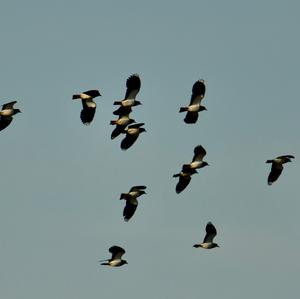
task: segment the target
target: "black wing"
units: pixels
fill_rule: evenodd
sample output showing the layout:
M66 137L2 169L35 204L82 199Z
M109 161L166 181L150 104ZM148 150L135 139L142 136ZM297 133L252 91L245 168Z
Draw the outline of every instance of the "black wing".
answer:
M200 145L199 145L195 147L194 150L194 154L193 161L202 161L204 157L206 154L206 150Z
M192 94L191 98L190 105L200 103L203 98L205 94L205 90L206 88L203 80L199 80L195 82L192 89Z
M268 177L268 185L272 185L272 183L276 181L279 177L282 172L283 168L282 164L274 162L272 164L271 171Z
M13 119L11 116L4 116L6 117L1 116L0 119L0 131L1 131L7 127L9 126Z
M13 109L14 104L18 102L17 101L13 101L8 103L7 103L3 105L2 104L2 108L3 110L8 109Z
M148 187L144 186L140 185L142 186L134 186L130 189L129 193L130 192L137 190L144 190Z
M140 78L138 74L133 74L127 79L126 83L127 91L126 89L125 99L135 99L135 98L138 93L140 89L141 83Z
M126 150L130 148L136 141L138 138L139 134L132 135L127 133L125 138L122 140L121 144L121 148L122 150Z
M121 259L122 256L125 252L126 251L122 248L118 246L113 246L109 248L109 251L112 255L112 259Z
M100 92L97 90L89 90L82 93L86 95L87 95L93 98L100 96L101 96Z
M132 108L129 106L120 106L120 107L112 113L115 115L117 115L121 117L127 115L128 115L132 112Z
M127 199L126 204L123 211L123 216L125 221L129 221L129 220L134 214L136 210L137 206L137 204L134 204L129 201L131 200L128 200Z
M184 117L184 122L188 124L195 123L197 122L198 118L198 112L187 112L185 118Z
M88 125L91 123L94 117L96 108L93 108L87 107L83 109L82 110L80 115L81 121L82 119L83 124Z
M182 192L189 184L191 180L191 176L189 175L181 176L180 174L179 179L179 180L176 186L176 193L178 194Z
M212 223L210 222L208 222L206 226L206 235L204 239L203 243L212 243L214 238L215 237L217 233L216 229Z

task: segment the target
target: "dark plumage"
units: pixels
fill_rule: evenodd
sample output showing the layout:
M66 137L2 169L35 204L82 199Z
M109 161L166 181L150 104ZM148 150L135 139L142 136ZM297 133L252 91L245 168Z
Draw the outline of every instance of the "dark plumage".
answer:
M92 100L96 97L101 96L100 92L97 90L88 90L88 91L78 94L73 95L72 99L81 99L82 101L82 106L83 108L80 115L81 120L85 125L89 125L92 121L94 117L96 109L96 103Z
M212 223L210 222L208 222L206 226L206 234L204 239L202 243L198 244L195 244L194 247L196 248L200 247L205 249L209 249L217 247L219 247L218 244L214 243L213 240L217 233L216 229Z
M119 267L125 264L127 264L127 261L122 259L123 254L125 254L125 250L122 248L118 246L113 246L109 248L109 251L112 255L111 259L103 260L98 261L101 262L101 265L105 265L113 267Z
M0 131L1 131L7 127L9 126L13 119L13 115L14 115L21 112L19 109L14 109L13 107L17 102L18 101L14 101L7 103L2 106L2 110L0 112Z
M143 123L137 123L129 126L128 127L125 132L126 132L126 137L122 140L121 144L121 148L122 150L126 150L132 146L134 144L138 137L140 133L145 132L147 131L143 128L141 127L145 124Z
M288 162L292 162L291 158L292 159L296 158L295 157L291 155L282 155L284 156L279 156L276 158L271 160L267 160L266 163L272 163L271 172L269 173L268 180L268 185L272 185L279 177L282 172L283 168L284 168L283 165L284 164Z
M130 107L140 105L141 103L135 99L139 91L141 86L141 82L140 78L138 74L133 74L127 79L126 84L127 89L126 91L125 98L121 101L116 101L115 100L114 105L120 105L126 107Z
M194 123L196 123L198 119L198 112L205 110L207 110L205 106L201 106L201 102L204 97L206 88L205 85L204 80L198 80L193 85L191 98L189 106L183 107L180 108L179 112L187 112L186 117L185 115L184 121L189 124Z
M197 173L197 170L183 165L181 172L173 175L173 177L177 178L178 176L179 180L176 186L176 193L178 194L182 192L189 184L191 180L191 176L196 173Z
M120 197L120 200L124 199L125 201L126 199L126 204L123 211L123 216L125 221L129 221L129 219L133 216L138 205L138 203L137 198L142 195L147 193L144 191L146 188L146 186L133 186L128 193L122 193Z
M128 113L127 115L120 116L118 120L113 120L109 123L112 125L116 125L116 127L113 131L111 135L111 139L113 139L120 135L122 133L124 133L125 128L130 124L135 123L135 120L130 118L129 117Z

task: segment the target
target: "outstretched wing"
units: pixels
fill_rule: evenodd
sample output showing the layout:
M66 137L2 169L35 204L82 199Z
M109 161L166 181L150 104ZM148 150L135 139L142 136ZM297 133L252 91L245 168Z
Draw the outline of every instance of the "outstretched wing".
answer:
M179 180L176 186L176 193L178 194L182 192L189 184L191 180L191 176L190 175L182 176L180 174L179 179Z
M8 109L13 109L14 104L18 102L17 101L13 101L8 103L7 103L3 105L2 104L2 108L3 110Z
M208 222L206 226L206 235L204 239L203 243L212 243L214 238L215 237L217 233L216 229L212 223L210 222Z
M196 123L198 119L198 112L189 112L189 110L186 114L185 119L184 117L184 122L188 124Z
M94 117L96 109L96 106L94 102L92 103L94 104L93 106L89 106L89 104L84 100L82 100L82 104L83 108L81 112L80 117L83 123L83 124L88 125L91 123Z
M127 79L126 83L127 91L126 89L125 99L135 99L135 98L139 91L141 86L141 83L140 78L138 74L133 74Z
M109 252L112 254L112 258L111 258L112 260L117 259L121 259L122 256L125 252L126 251L122 248L118 246L113 246L109 248Z
M89 90L82 93L92 98L94 98L102 95L100 93L98 90Z
M197 104L199 104L204 97L205 93L205 87L204 80L199 80L195 82L192 89L192 94L191 98L190 105Z
M276 181L279 177L282 172L283 168L283 165L280 163L273 162L272 164L271 171L268 177L268 185L272 185L272 183Z
M137 201L133 203L129 200L128 201L127 199L126 204L123 211L123 215L124 219L126 222L129 221L129 220L134 214L136 210L138 203Z
M10 116L1 116L0 119L0 131L1 131L7 127L8 127L11 122L12 122L13 118Z
M148 187L142 185L140 186L134 186L130 189L129 193L130 192L138 190L144 190Z
M206 154L206 150L200 145L199 145L195 147L194 150L194 156L192 161L194 162L195 161L202 161L204 157Z

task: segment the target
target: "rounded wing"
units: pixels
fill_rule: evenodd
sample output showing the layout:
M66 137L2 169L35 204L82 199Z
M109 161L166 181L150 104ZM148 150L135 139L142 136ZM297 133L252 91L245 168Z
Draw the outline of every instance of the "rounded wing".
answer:
M194 149L194 153L193 162L196 161L202 161L204 157L206 154L206 150L200 145L196 146Z
M112 258L111 258L112 260L117 259L121 259L122 256L125 252L126 251L122 248L118 246L113 246L109 248L109 252L112 254Z
M195 82L192 89L192 94L191 98L190 105L197 104L199 104L203 98L205 94L206 86L205 88L204 80L199 80Z
M11 116L4 116L6 117L1 116L0 119L0 131L1 131L7 127L9 126L13 119Z
M137 206L137 201L136 204L131 203L129 199L128 201L127 199L126 204L123 211L123 215L124 219L126 222L129 221L129 220L134 214L136 210Z
M126 83L127 91L126 89L125 99L135 99L135 98L139 91L141 86L141 83L140 78L138 74L133 74L127 79Z
M272 183L276 181L279 177L282 172L283 168L282 164L274 162L272 164L271 171L268 177L268 185L272 185Z
M208 222L206 226L206 235L204 239L203 243L212 243L214 238L215 237L217 233L216 229L212 223L210 222Z

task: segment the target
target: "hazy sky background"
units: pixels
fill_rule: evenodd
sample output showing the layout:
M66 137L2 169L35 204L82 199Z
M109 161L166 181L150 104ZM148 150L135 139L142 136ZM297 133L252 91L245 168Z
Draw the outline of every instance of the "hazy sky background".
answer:
M299 291L300 213L298 162L300 147L299 135L300 1L86 1L1 1L0 18L1 54L0 59L1 105L12 100L18 100L16 107L22 110L8 128L1 132L0 269L0 297L5 299L102 298L188 299L205 298L294 298ZM119 147L121 138L111 141L113 101L124 98L126 78L133 73L140 73L142 84L138 99L144 104L133 109L132 117L139 122L144 122L147 133L143 133L133 147L124 153ZM206 161L211 165L195 174L188 188L178 196L175 192L176 179L171 176L180 170L182 165L192 160L194 146L202 144L207 151ZM179 107L189 103L192 86L197 79L206 79L207 91L203 103L209 110L201 113L196 125L188 125L183 122L184 115L178 113ZM81 102L71 101L72 94L89 89L100 89L103 96L97 99L97 113L91 126L85 127L80 120ZM127 224L122 217L124 202L119 200L120 193L128 191L132 185L147 184L147 195L141 196L136 213ZM295 161L287 165L278 181L271 187L266 184L270 166L265 161L284 154L296 155ZM98 260L111 257L107 249L114 244L125 248L128 265L118 268L99 267ZM194 249L192 245L203 240L207 221L213 221L218 231L215 241L221 246L213 250Z

